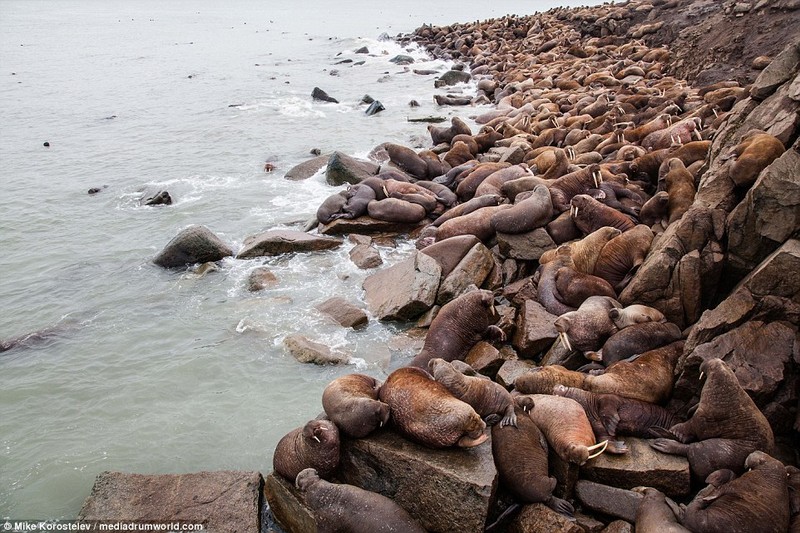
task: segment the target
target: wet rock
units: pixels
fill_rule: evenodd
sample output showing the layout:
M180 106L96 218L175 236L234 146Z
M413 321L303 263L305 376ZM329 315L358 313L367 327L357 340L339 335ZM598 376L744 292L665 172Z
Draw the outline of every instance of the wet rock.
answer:
M564 515L561 514L540 503L535 504L525 505L519 513L508 526L507 532L512 533L538 533L542 532L555 533L584 533L584 529Z
M316 86L312 91L312 99L316 100L333 103L339 103L338 100L330 96L323 90Z
M233 255L233 250L216 235L204 226L192 226L179 232L153 260L156 265L166 268L175 268L184 267L191 264L217 261Z
M318 232L324 235L340 235L351 234L372 235L385 233L388 234L398 234L409 233L424 223L408 223L392 222L380 220L367 216L363 216L353 219L339 218L325 225L320 226Z
M386 109L381 102L376 100L376 101L371 102L365 113L368 117L376 114Z
M311 363L319 365L335 365L347 363L349 358L345 354L335 353L327 346L310 340L302 335L295 334L287 336L284 340L283 344L295 359L302 363Z
M347 183L356 184L365 179L378 173L380 166L370 161L359 160L337 151L332 154L328 161L326 169L326 179L327 183L333 186L339 186Z
M261 474L257 472L229 471L216 471L184 474L143 475L114 472L104 472L98 475L91 492L78 515L78 521L93 521L97 520L118 522L203 523L206 531L258 532L260 524L260 494L263 482Z
M643 495L627 490L608 486L585 480L579 480L576 485L576 495L582 504L587 508L610 516L617 517L629 522L635 522L635 515Z
M342 481L389 497L415 517L426 530L444 533L461 533L467 531L482 531L494 500L498 479L489 442L467 449L455 449L433 450L406 440L392 431L384 429L370 435L368 439L351 440L345 438L342 443L340 468Z
M523 305L517 318L516 332L512 340L512 345L523 358L535 358L545 350L550 347L559 335L554 325L558 317L549 313L542 305L533 300L526 300Z
M353 304L340 297L333 297L316 306L317 310L333 319L337 323L345 327L357 328L368 323L368 318L365 312Z
M293 167L285 174L284 178L288 180L296 181L308 179L324 168L325 168L331 156L330 154L325 154L310 159Z
M278 282L277 276L270 270L266 267L259 267L250 272L248 279L248 290L251 292L255 292L276 286Z
M410 56L399 54L389 60L389 61L398 65L406 65L411 64L415 62L414 58Z
M784 49L761 73L751 87L750 92L751 97L757 100L763 100L768 96L774 92L776 88L790 80L800 68L800 40L796 40Z
M259 234L250 236L246 238L240 251L236 257L240 259L245 259L266 256L273 256L287 253L308 252L326 250L338 247L343 243L341 239L324 236L315 236L301 231L289 230L272 230Z
M470 285L480 287L495 265L491 251L484 245L479 243L472 247L458 264L441 282L437 295L436 303L442 305L463 294Z
M354 51L357 54L369 54L369 51L368 47L364 46Z
M358 244L352 248L349 253L350 258L357 267L361 269L369 269L379 267L383 262L379 251L375 246L366 244Z
M538 261L542 254L546 251L555 248L556 244L548 233L544 228L537 228L530 232L518 234L513 234L497 233L497 240L500 252L503 256L515 259L531 261Z
M471 75L467 72L455 70L451 70L442 74L434 83L435 88L438 88L455 85L458 83L465 83L471 81Z
M436 260L422 253L414 253L413 256L393 266L372 274L364 280L365 300L371 313L381 320L411 320L429 309L434 305L442 271Z
M622 437L629 450L627 454L617 455L604 453L581 467L581 477L587 480L624 489L631 489L638 486L646 486L656 488L671 497L684 496L690 491L690 473L688 460L681 456L664 454L651 448L646 440L630 437Z
M278 524L286 531L294 533L317 533L316 521L312 510L306 506L300 491L294 487L294 484L287 481L275 473L271 473L265 478L264 495L269 505L270 511Z
M475 235L461 235L442 240L423 248L420 252L435 259L442 269L442 276L447 277L459 264L463 259L475 246L481 242Z
M496 381L508 389L513 386L516 379L520 376L528 372L537 366L532 360L517 359L505 361L496 374Z
M142 205L147 206L167 205L171 205L173 201L168 191L161 191L152 196L142 200Z

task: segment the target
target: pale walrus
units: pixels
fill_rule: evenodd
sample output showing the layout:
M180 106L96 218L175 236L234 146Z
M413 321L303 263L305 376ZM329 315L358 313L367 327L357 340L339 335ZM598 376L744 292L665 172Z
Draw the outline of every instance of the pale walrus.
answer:
M733 149L732 156L736 158L729 171L730 179L738 186L749 185L754 182L762 170L783 154L785 148L782 142L775 137L758 130L753 130L744 137L741 143Z
M445 386L453 396L470 405L484 419L492 415L502 418L500 422L500 426L517 425L517 418L514 409L514 404L512 396L502 385L484 377L477 377L466 375L460 370L456 369L453 364L436 357L429 362L429 369L435 380Z
M666 322L665 316L657 309L639 304L633 304L622 309L614 308L609 310L609 317L618 329L622 329L632 325L647 322Z
M372 533L376 532L397 533L426 533L424 529L413 519L409 513L388 497L352 485L331 483L320 478L316 470L309 467L298 474L294 484L304 495L305 503L313 510L318 533L332 533L342 531L350 533Z
M335 423L341 432L348 436L355 438L363 438L376 429L383 426L389 419L389 406L378 400L378 393L381 383L373 377L362 374L350 374L335 379L323 390L322 401L323 409L330 420Z
M593 274L596 261L602 249L608 241L622 234L619 229L608 226L598 229L578 241L569 243L570 253L575 264L575 269L580 272L587 274ZM552 249L544 252L540 258L540 264L546 263L554 259L557 253L557 249Z
M680 525L673 509L677 505L672 502L672 506L668 503L665 495L657 489L650 487L637 487L632 490L643 495L636 512L635 525L635 531L638 533L691 533L691 531Z
M610 240L602 249L596 261L593 274L604 279L610 283L616 291L621 292L628 283L643 262L649 251L654 237L652 230L646 225L640 224Z
M677 439L661 438L651 442L652 447L662 452L687 456L693 475L698 479L702 480L715 470L727 468L737 473L742 473L744 460L752 452L758 450L771 453L774 446L774 436L769 423L750 397L742 388L732 370L720 359L714 358L703 361L699 370L707 376L701 392L698 406L690 419L669 428L669 433Z
M414 223L419 222L426 217L426 212L424 207L418 204L395 198L386 198L382 200L374 200L369 202L367 208L369 216L375 219L384 221L402 223Z
M405 367L396 370L390 374L380 390L379 399L390 406L391 421L401 434L412 440L432 448L441 448L453 446L468 447L479 445L487 439L488 435L484 431L487 426L475 410L466 403L454 397L444 386L436 382L426 371L413 367Z
M491 222L496 232L511 234L527 233L550 222L553 212L549 189L543 185L537 185L533 190L532 195L516 203L509 209L500 211L492 215Z
M437 357L447 361L462 360L473 346L485 338L505 340L505 333L490 321L494 318L494 295L488 290L474 290L461 295L443 306L430 325L422 349L409 365L427 369L430 360Z
M315 468L323 477L329 477L338 466L340 457L340 445L339 432L335 424L328 420L310 420L304 427L294 429L280 439L275 449L273 457L273 467L276 472L288 480L294 480L298 473L306 468Z
M587 374L567 369L560 365L548 365L540 367L535 367L516 378L514 382L514 389L518 392L524 394L551 394L556 385L561 385L583 389Z

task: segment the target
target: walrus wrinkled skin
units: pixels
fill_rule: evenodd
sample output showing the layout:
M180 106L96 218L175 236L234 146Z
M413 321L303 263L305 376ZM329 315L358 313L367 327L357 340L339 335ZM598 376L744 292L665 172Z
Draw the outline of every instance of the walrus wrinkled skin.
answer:
M562 460L582 465L605 450L607 442L596 444L595 436L586 414L581 405L572 399L558 396L535 394L515 396L515 401L530 417L546 438L548 443ZM599 447L599 452L594 454Z
M571 249L569 245L562 245L557 250L557 254L555 258L549 262L540 266L539 271L540 276L537 286L537 300L548 312L556 316L575 311L575 308L568 305L559 299L557 295L558 291L556 283L557 279L557 274L561 268L574 268L574 263L571 256Z
M654 237L652 230L646 225L640 224L610 240L602 249L596 261L593 274L608 281L617 292L621 292L628 283L643 262L649 251Z
M515 426L517 422L512 395L501 385L484 377L474 377L465 374L451 363L436 357L429 362L429 369L435 380L445 386L455 397L468 404L484 419L491 415L497 415L502 417L499 425L503 426L510 425Z
M577 241L569 243L570 253L575 264L575 269L580 272L587 274L593 274L596 262L599 255L605 244L622 233L619 229L608 226L597 229L588 235ZM557 253L557 249L545 251L539 259L540 264L546 263L554 259Z
M762 451L754 451L749 454L739 470L748 470L739 477L721 485L708 493L698 495L686 508L681 523L690 530L712 533L748 533L756 531L760 533L781 533L789 530L790 507L786 470L783 464Z
M587 375L583 373L567 369L560 365L546 365L548 366L536 367L516 378L514 382L514 390L523 394L551 394L555 386L559 385L563 385L567 387L583 388Z
M635 487L632 491L641 493L643 497L637 509L635 521L635 531L638 533L692 533L687 529L679 524L677 517L673 511L671 506L667 503L665 495L657 489L649 487Z
M332 533L345 531L349 533L372 533L376 532L397 533L425 533L425 529L420 526L409 513L392 500L380 494L368 491L352 485L331 483L320 478L316 470L309 468L300 472L295 479L295 485L303 494L305 502L314 514L318 533Z
M589 234L602 227L607 226L614 227L624 232L631 229L636 225L630 217L612 208L605 205L586 194L580 194L572 198L571 204L571 216L576 226L585 234Z
M688 458L693 476L701 480L716 470L726 468L738 473L742 472L745 458L753 451L773 452L774 438L771 426L750 397L742 388L732 370L721 359L706 359L700 366L700 371L707 376L701 392L698 406L690 419L685 422L670 427L668 432L677 439L660 438L651 442L652 447L665 453L683 455Z
M668 224L680 219L693 203L696 192L694 177L686 168L681 160L676 158L667 159L668 171L665 177L666 191L668 194Z
M474 198L466 202L457 205L447 211L432 222L432 225L437 226L437 227L449 220L464 215L466 215L483 207L497 206L501 199L499 196L491 195L485 195L480 197Z
M380 390L379 399L389 405L392 423L401 434L414 441L432 448L442 448L454 446L465 447L477 446L487 439L488 435L484 432L486 425L478 413L466 403L456 398L441 384L437 382L425 371L415 367L405 367L396 370L390 374Z
M609 309L622 307L620 303L613 298L606 296L593 296L586 299L577 310L561 314L554 324L563 345L570 350L577 350L582 352L595 351L600 348L603 344L617 329L609 317Z
M422 350L409 364L426 370L431 359L439 357L446 361L463 360L471 348L480 341L486 338L501 340L505 340L505 333L498 327L491 323L494 319L494 296L490 291L478 290L465 293L444 305L433 320L426 335Z
M642 223L652 227L653 225L661 223L668 218L669 212L669 196L666 190L658 192L645 202L640 211L639 219Z
M609 310L609 317L620 330L632 325L647 322L666 322L666 317L657 309L647 306L639 304L633 304L622 309L614 308Z
M593 164L577 171L566 174L552 181L550 189L554 209L559 213L570 209L571 200L578 195L584 194L590 189L599 187L602 179L599 165Z
M574 511L573 506L566 501L556 497L552 493L557 483L556 478L548 476L548 447L546 439L534 422L520 407L516 407L516 415L518 422L516 426L508 426L494 425L491 430L493 459L499 475L501 484L509 490L515 499L523 503L543 503L557 512L571 516Z
M459 235L465 235L469 234L474 235L484 242L487 242L494 237L495 231L492 222L493 215L500 211L507 209L511 209L512 205L504 204L505 205L492 206L480 208L468 214L462 215L448 220L440 225L437 235L437 241Z
M543 226L551 220L553 210L549 190L544 185L537 185L533 190L533 194L527 198L516 203L509 209L497 212L492 216L491 221L496 232L512 234L526 233Z
M384 221L402 223L414 223L422 221L426 216L426 211L424 207L418 204L395 198L386 198L382 200L374 200L369 202L367 208L369 216L375 219Z
M316 215L318 222L324 224L328 224L337 218L337 215L341 216L341 212L347 202L347 191L341 191L330 196L324 200L317 210Z
M335 379L323 390L322 401L323 409L330 420L335 423L341 432L348 436L355 438L363 438L376 429L383 426L389 420L389 406L378 400L378 393L381 383L373 377L362 374L350 374Z
M584 356L593 361L599 361L605 366L609 366L614 363L682 339L682 333L679 327L673 323L645 322L627 327L611 335L604 344L601 350L597 352L586 352Z
M753 130L744 137L741 143L733 149L732 154L736 159L729 169L729 176L734 183L739 186L749 185L754 182L762 170L783 154L785 148L782 142L773 136L757 130Z
M590 297L595 296L604 296L615 298L617 295L612 286L605 280L599 277L583 273L569 267L562 267L556 273L555 284L556 282L556 297L563 303L576 309L581 306L584 301Z
M299 472L307 468L315 468L322 477L330 477L338 466L340 457L340 441L338 428L334 423L328 420L311 420L303 427L294 429L281 438L276 447L273 457L273 467L276 472L288 480L294 480Z
M483 181L496 171L510 167L510 163L481 163L466 172L460 179L456 178L457 180L455 191L459 199L464 202L473 198L478 187Z

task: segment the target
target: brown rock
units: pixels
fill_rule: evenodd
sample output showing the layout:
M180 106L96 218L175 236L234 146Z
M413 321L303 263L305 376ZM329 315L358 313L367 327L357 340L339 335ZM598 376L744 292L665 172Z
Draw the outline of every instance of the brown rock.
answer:
M535 358L542 352L550 347L559 335L554 324L558 317L547 312L543 306L534 300L526 300L517 318L516 332L512 340L512 345L522 357Z
M576 485L576 495L580 501L586 508L603 513L607 515L617 517L630 522L635 522L636 511L642 498L641 494L623 489L608 486L585 480L579 480Z
M423 223L410 224L385 221L375 219L368 216L363 216L353 219L339 218L328 224L320 226L319 233L326 235L335 235L354 234L371 235L384 233L395 234L402 234L409 233L416 228L420 227Z
M471 366L477 372L485 376L493 377L507 359L508 352L502 353L496 348L486 341L480 341L470 350L465 358L465 362Z
M295 359L302 363L311 363L319 365L338 364L346 364L349 358L346 355L332 352L330 348L322 344L310 340L303 336L298 334L288 336L284 339L283 344Z
M748 122L752 122L764 126L758 128L777 138L786 146L794 139L800 123L800 103L790 97L792 90L792 84L787 83L779 87L777 91L762 102L751 114L748 118Z
M606 528L602 530L602 533L633 533L634 529L632 524L623 520L617 520L610 523Z
M115 472L103 472L96 478L95 483L78 516L79 521L101 520L118 522L203 523L206 531L221 531L241 533L258 533L260 529L260 494L263 481L261 474L257 472L224 471L183 474L144 475Z
M383 264L383 261L379 251L375 246L363 244L358 244L352 248L349 253L350 258L357 267L361 269L368 269L375 268Z
M205 226L192 226L179 232L152 261L157 265L166 268L180 268L191 264L217 261L234 254L231 248Z
M411 320L433 307L439 285L441 269L436 260L424 254L415 252L413 256L397 264L374 273L364 280L365 300L371 313L381 320Z
M263 256L273 256L288 253L320 251L335 248L343 244L340 239L329 237L311 235L302 231L288 230L272 230L245 238L241 251L236 256L240 259L245 259Z
M276 275L266 267L258 267L252 271L248 277L248 291L255 292L268 288L274 287L278 283L278 279Z
M481 286L486 278L494 267L493 255L485 245L478 243L471 248L450 274L441 281L436 298L437 304L443 305L464 293L470 285Z
M757 100L763 100L775 91L775 89L791 79L800 67L800 40L797 40L790 44L763 70L751 87L750 92L751 97Z
M340 297L333 297L318 305L316 309L332 318L337 323L345 327L357 328L368 323L368 317L364 311L344 299Z
M330 154L324 154L316 157L299 164L287 171L284 177L285 179L295 181L304 180L310 178L326 166L330 158Z
M294 533L317 533L317 527L313 512L306 506L298 489L279 475L272 473L265 478L264 495L269 505L269 509L276 522L286 531Z
M540 503L525 505L519 513L509 525L508 530L509 533L540 533L544 532L553 533L584 533L584 530L576 522Z
M520 376L528 372L537 366L532 360L511 359L503 363L496 376L496 381L508 389L513 386L516 379Z
M537 261L545 251L556 248L556 244L544 228L537 228L530 232L519 234L511 234L497 233L497 240L500 252L503 256L518 259L532 261Z

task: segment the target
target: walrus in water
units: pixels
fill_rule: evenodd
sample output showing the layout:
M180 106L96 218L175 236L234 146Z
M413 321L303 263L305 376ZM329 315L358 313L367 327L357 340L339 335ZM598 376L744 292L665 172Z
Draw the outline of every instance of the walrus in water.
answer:
M789 495L786 471L783 464L762 451L754 451L748 455L739 470L747 470L741 476L721 485L706 493L700 492L684 510L680 522L691 531L699 531L713 533L747 533L755 531L762 533L780 533L788 531L790 514Z
M501 385L483 377L477 377L466 375L460 370L456 369L453 364L436 357L429 362L429 369L435 380L445 386L456 398L469 404L484 419L492 415L501 416L500 426L510 425L515 426L517 422L512 395Z
M636 487L631 490L640 493L644 496L637 509L635 521L635 531L638 533L691 533L689 530L679 524L678 519L673 510L673 506L678 507L672 501L672 505L668 504L666 496L657 489L650 487Z
M352 485L331 483L320 478L316 470L311 467L298 473L295 480L296 487L303 493L305 502L313 511L318 533L330 533L344 531L351 533L372 533L376 532L397 533L426 533L424 529L412 518L410 514L391 499L377 493L368 491Z
M703 479L715 470L726 468L741 474L744 461L750 453L757 450L771 453L774 446L774 436L769 423L750 397L742 388L732 370L721 359L713 358L704 361L700 366L701 373L707 376L701 392L699 404L689 420L669 428L668 434L675 439L659 438L650 443L652 447L665 453L683 455L688 458L693 475L698 479Z
M335 379L323 390L322 401L323 409L328 417L345 435L355 438L363 438L376 429L383 426L389 419L389 406L378 400L378 393L381 383L373 377L362 374L350 374Z
M335 424L328 420L310 420L304 427L294 429L280 439L275 449L273 457L273 467L276 472L290 481L296 478L298 473L307 468L315 468L323 477L329 477L338 466L340 457L340 445L339 432Z
M392 372L380 389L379 398L390 406L391 421L401 434L430 448L441 448L453 446L470 447L479 445L487 439L488 435L484 432L486 425L476 411L466 403L456 398L441 384L437 382L423 369L411 367L403 367Z
M498 327L490 322L494 317L494 296L491 291L481 290L474 290L461 295L443 306L430 325L422 349L409 365L427 369L431 359L438 357L446 361L463 360L474 345L485 338L505 340L505 333Z
M548 443L562 460L582 465L605 451L608 441L596 443L594 433L584 410L577 402L572 399L558 396L536 394L534 395L520 395L515 398L516 403L527 413L544 435Z

